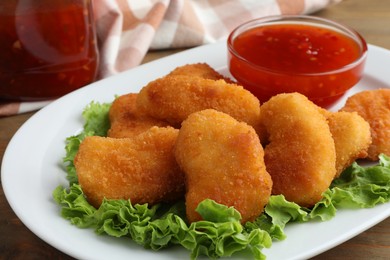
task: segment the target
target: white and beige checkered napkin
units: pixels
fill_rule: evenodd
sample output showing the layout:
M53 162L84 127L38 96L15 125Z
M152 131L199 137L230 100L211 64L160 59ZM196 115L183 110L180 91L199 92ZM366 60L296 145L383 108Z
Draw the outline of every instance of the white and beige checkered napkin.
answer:
M342 0L141 0L93 0L100 55L99 75L101 79L134 67L140 64L149 49L161 49L191 47L214 42L226 37L230 31L243 22L253 19L270 15L287 14L309 14ZM4 103L0 104L0 116L4 116L22 113L39 109L49 102L42 102Z

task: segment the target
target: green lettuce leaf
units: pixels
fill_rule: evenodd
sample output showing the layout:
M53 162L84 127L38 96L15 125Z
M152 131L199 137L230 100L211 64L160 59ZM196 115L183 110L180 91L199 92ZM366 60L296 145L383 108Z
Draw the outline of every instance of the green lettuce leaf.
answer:
M95 226L96 221L94 216L96 209L88 203L79 185L73 184L69 189L65 189L60 186L56 188L53 192L53 197L56 202L61 206L61 216L66 219L70 220L70 222L78 227L83 228L91 227Z
M110 127L109 117L108 114L112 103L103 103L91 102L84 110L82 113L83 118L85 122L82 132L77 135L72 136L68 137L65 141L65 148L66 154L63 160L66 168L67 174L67 180L69 181L70 185L78 183L78 180L75 168L73 162L74 158L77 153L80 144L86 136L91 136L95 135L100 136L106 136L107 132Z
M245 226L247 230L257 229L256 228L267 231L274 240L284 240L286 236L283 231L286 224L290 222L296 222L294 221L303 222L308 221L308 210L299 206L298 204L291 202L287 201L283 195L274 195L270 197L270 198L268 203L265 208L265 213L261 215L253 222L247 222Z
M112 103L104 103L92 102L83 110L82 115L85 121L84 128L84 132L93 135L102 136L106 136L107 132L110 127L110 123L108 113Z
M376 165L368 167L364 167L360 166L355 162L342 173L340 177L334 180L331 186L323 195L323 199L315 205L310 214L310 219L318 218L322 220L327 220L335 216L337 208L371 208L378 204L385 203L390 201L390 158L383 154L379 156L379 163Z
M355 163L345 171L339 179L335 180L331 189L332 195L332 202L336 207L349 208L370 208L382 203L389 201L390 197L390 176L389 157L380 154L380 160L378 165L367 167L362 167Z
M213 222L217 223L224 222L237 221L241 220L241 214L236 210L232 207L227 208L225 205L221 205L210 199L207 199L195 209L201 215L203 219Z
M215 258L232 255L237 252L248 250L252 252L256 259L264 259L261 249L265 247L270 247L272 242L271 238L267 232L257 229L247 232L240 223L241 216L236 210L214 202L210 200L206 200L200 203L197 209L205 220L192 223L188 225L185 220L185 211L184 202L180 202L168 207L157 205L150 207L146 204L133 206L128 200L104 200L99 209L93 208L87 201L79 185L75 184L68 189L58 186L52 194L56 202L62 206L61 215L75 225L81 228L94 227L96 234L105 234L116 237L129 237L146 248L157 250L174 245L180 245L191 251L191 258L196 259L200 254Z

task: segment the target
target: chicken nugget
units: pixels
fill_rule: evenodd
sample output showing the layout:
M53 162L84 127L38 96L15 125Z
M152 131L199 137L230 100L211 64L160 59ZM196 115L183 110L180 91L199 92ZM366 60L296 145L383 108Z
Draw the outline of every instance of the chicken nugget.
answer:
M161 202L168 202L180 199L184 197L184 176L175 160L174 153L174 145L178 134L178 130L170 127L166 128L154 127L135 137L119 139L115 138L93 136L85 138L80 145L79 150L74 161L79 183L91 205L99 207L103 199L129 199L134 204L142 204L147 203L152 205Z
M368 153L367 152L371 142L370 126L364 119L355 112L339 112L335 113L330 113L327 119L332 136L334 140L336 152L336 179L341 174L343 170L349 166L357 159L366 157Z
M114 100L110 108L109 115L110 124L111 124L107 134L108 137L118 138L122 138L131 137L139 134L147 130L153 126L158 126L163 127L168 126L167 122L153 118L138 111L136 104L137 93L130 93L118 97Z
M212 67L205 63L197 63L195 64L189 64L182 66L178 67L168 74L168 76L175 76L179 75L186 76L191 76L205 78L205 79L218 80L222 79L229 83L234 83L234 81L233 80L229 78L224 76L212 68Z
M218 203L233 207L241 213L242 223L254 220L262 212L270 197L272 185L272 181L265 167L263 157L263 149L255 130L244 122L239 122L227 114L211 109L207 109L190 115L183 123L178 136L175 148L175 155L178 163L184 172L186 181L186 209L187 217L190 222L198 221L202 218L195 210L200 202L206 199L212 199Z
M243 87L233 84L229 84L222 80L211 80L198 77L184 76L168 76L152 81L146 86L142 88L137 98L137 106L139 110L155 118L167 121L174 125L178 125L192 113L206 109L211 108L228 114L237 120L242 121L254 126L258 125L260 110L260 104L257 98Z
M390 89L378 89L376 90L369 90L360 92L348 98L345 105L340 111L356 112L369 123L371 132L372 142L368 150L368 154L367 158L371 160L378 160L378 155L382 153L390 156Z
M312 206L322 198L322 194L330 185L336 173L335 163L336 159L335 145L326 119L315 104L310 101L303 95L296 93L276 95L261 106L261 122L264 126L269 136L269 144L265 147L264 154L265 165L273 180L272 194L283 194L287 200L294 202L302 206L307 207Z

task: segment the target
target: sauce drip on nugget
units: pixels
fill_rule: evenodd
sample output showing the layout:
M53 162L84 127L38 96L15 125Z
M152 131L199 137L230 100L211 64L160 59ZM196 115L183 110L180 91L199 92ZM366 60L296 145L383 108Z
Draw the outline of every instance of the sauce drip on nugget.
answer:
M179 131L170 127L165 128L153 127L151 129L132 138L126 138L120 139L94 136L86 137L80 145L79 150L74 161L78 177L79 183L90 204L98 208L104 199L129 199L134 205L147 203L152 204L174 201L182 198L184 194L184 176L176 162L173 151L175 142Z
M322 198L322 194L330 185L336 173L335 163L336 159L335 145L326 119L318 107L304 96L298 93L280 94L273 97L261 106L261 121L269 137L269 144L265 147L264 158L267 169L271 176L273 181L273 194L283 194L287 200L291 201L306 207L312 206Z
M263 149L254 128L245 123L238 121L226 114L212 109L207 109L190 115L182 124L175 147L175 155L178 163L185 174L186 186L186 207L187 217L190 222L201 220L200 216L196 211L198 204L207 198L228 206L232 206L241 213L242 222L252 221L261 214L270 197L272 185L272 180L265 168L263 155Z

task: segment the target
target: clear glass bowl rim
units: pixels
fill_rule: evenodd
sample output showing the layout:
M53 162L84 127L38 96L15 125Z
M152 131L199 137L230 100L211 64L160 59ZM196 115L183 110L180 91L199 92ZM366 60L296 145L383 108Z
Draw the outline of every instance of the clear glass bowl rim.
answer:
M273 15L260 18L257 18L246 22L236 27L229 35L227 41L228 53L254 68L258 70L267 71L270 73L279 74L289 74L311 76L315 76L331 74L342 72L348 70L357 66L366 59L368 48L365 40L358 32L353 29L338 22L331 20L319 17L307 15ZM281 71L270 69L266 67L257 65L241 56L233 47L233 42L236 37L247 30L258 27L270 25L276 22L301 22L311 22L312 24L325 25L330 29L334 28L345 33L355 41L359 46L361 50L361 54L358 59L340 68L324 72L310 73L286 73Z

